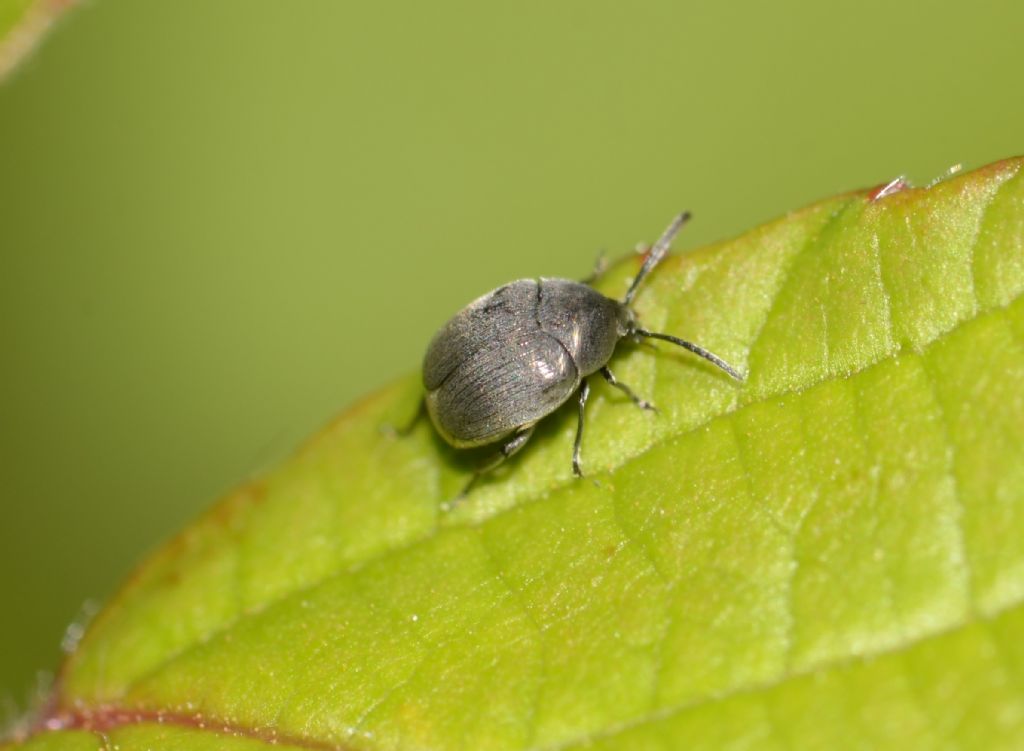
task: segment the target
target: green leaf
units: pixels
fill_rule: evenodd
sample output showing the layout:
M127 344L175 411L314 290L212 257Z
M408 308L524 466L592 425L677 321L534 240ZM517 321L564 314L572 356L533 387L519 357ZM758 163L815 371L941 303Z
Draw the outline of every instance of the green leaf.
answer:
M474 460L444 446L426 423L404 438L381 430L409 419L420 395L413 376L356 404L274 473L232 494L147 561L95 621L60 676L52 704L25 748L257 748L275 740L286 747L355 749L1012 748L1024 746L1024 161L1014 159L922 189L904 189L886 196L863 192L820 203L733 240L667 260L636 300L644 325L698 341L750 373L743 386L680 350L624 347L613 362L618 377L661 406L660 415L642 412L602 382L593 384L584 449L585 480L572 479L569 460L576 421L572 404L545 422L527 449L451 511L443 510L466 480ZM599 282L608 294L621 294L638 261L628 258Z
M0 82L38 45L41 39L60 15L74 4L77 0L0 0Z

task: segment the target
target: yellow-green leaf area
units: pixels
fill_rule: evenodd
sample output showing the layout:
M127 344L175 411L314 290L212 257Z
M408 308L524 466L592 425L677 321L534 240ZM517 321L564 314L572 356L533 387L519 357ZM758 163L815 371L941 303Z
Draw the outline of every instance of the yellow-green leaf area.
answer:
M403 438L384 430L414 413L420 387L414 375L363 400L315 437L287 464L227 498L148 560L100 615L63 671L50 725L67 729L33 739L75 742L94 723L120 735L119 748L145 748L145 732L163 732L177 748L202 748L210 737L337 749L814 748L1018 748L1024 745L1024 236L1024 181L1017 159L930 186L879 197L866 191L823 202L720 244L675 256L661 266L636 301L643 324L700 342L750 374L742 386L682 351L623 346L612 363L618 378L658 404L660 414L643 413L603 382L594 383L584 444L585 480L573 480L569 460L575 428L574 404L544 422L523 452L450 511L444 509L472 472L473 461L448 450L425 423ZM604 292L620 296L638 263L629 258L598 282ZM142 720L162 711L171 719L158 729Z

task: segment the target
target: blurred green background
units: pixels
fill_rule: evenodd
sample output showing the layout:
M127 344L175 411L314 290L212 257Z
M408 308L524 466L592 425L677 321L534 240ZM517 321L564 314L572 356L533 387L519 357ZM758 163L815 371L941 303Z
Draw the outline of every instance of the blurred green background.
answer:
M41 672L57 666L62 635L86 601L102 602L138 559L230 487L271 465L359 394L415 369L434 328L465 302L507 279L537 275L584 276L602 247L615 256L656 235L681 207L695 211L680 249L731 235L819 198L905 174L923 184L958 162L969 168L1024 151L1023 4L1009 3L713 4L589 2L486 4L457 0L417 3L95 0L74 11L0 93L0 701L24 706Z

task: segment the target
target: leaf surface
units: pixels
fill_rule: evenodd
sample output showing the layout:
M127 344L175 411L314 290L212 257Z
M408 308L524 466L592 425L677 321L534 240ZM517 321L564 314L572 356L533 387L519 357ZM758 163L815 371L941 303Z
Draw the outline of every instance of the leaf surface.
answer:
M448 450L425 423L403 438L381 429L408 420L420 395L412 376L356 404L272 474L235 492L151 557L98 617L64 669L52 707L24 748L258 748L270 743L316 749L837 748L1010 748L1024 746L1024 183L1020 160L1010 160L922 189L856 193L817 204L724 243L672 257L657 270L636 301L644 326L698 341L750 374L742 387L680 350L622 347L611 364L618 378L660 405L660 415L642 412L601 381L593 384L584 449L585 480L572 479L569 460L576 423L573 403L547 419L524 451L452 511L444 511L481 457ZM601 290L619 297L638 264L629 258L599 281Z

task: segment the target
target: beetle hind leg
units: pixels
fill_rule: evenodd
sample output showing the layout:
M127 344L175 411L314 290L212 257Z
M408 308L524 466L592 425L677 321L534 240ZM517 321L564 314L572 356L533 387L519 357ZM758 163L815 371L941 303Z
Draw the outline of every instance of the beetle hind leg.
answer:
M585 407L589 394L589 384L587 380L583 378L579 393L578 423L572 457L573 474L577 477L582 479L583 475L580 465L580 455L584 426L584 419Z
M657 407L652 403L639 397L630 387L623 383L619 382L607 366L601 368L601 374L610 385L620 390L630 398L636 406L642 409L657 412Z
M399 437L405 437L411 434L419 423L427 414L427 405L425 397L421 397L418 403L415 414L404 424L391 428L395 435Z
M408 437L427 414L426 401L426 397L421 397L418 403L414 414L404 422L400 424L395 424L390 422L379 425L379 430L381 434L394 438L404 438Z
M522 449L534 432L534 424L520 429L510 438L488 462L477 468L473 475L455 500L460 500L466 496L482 476L492 471L502 464L507 459Z

